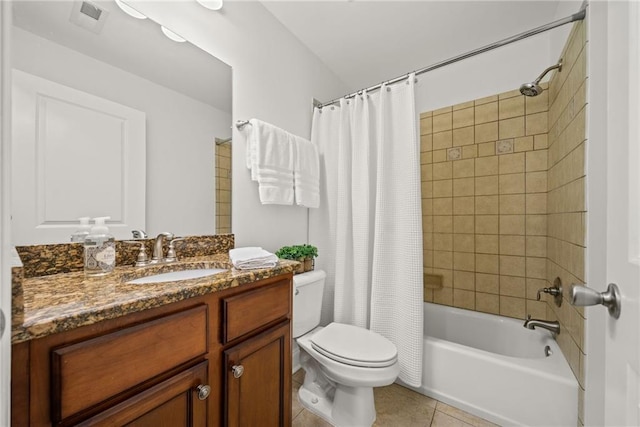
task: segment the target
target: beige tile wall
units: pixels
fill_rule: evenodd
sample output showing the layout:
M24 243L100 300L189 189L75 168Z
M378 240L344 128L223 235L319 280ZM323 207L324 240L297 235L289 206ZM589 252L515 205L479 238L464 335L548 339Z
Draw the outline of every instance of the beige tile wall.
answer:
M443 275L443 289L425 288L425 300L447 305L523 319L529 313L532 317L559 321L562 328L557 340L580 385L579 402L579 425L583 425L585 381L584 310L569 305L568 290L571 283L584 283L586 205L585 201L586 87L586 39L584 23L575 23L563 53L563 69L552 75L547 90L537 97L523 97L517 90L421 114L421 153L425 273ZM564 286L564 301L559 309L545 294L540 302L536 300L536 290L550 285L559 276Z
M555 277L560 277L564 285L564 301L560 308L548 303L548 318L560 320L563 329L557 339L561 348L580 384L580 407L579 412L580 424L583 424L584 366L586 357L584 343L584 310L570 305L568 301L568 286L573 283L584 283L585 261L585 154L586 134L585 130L586 110L586 44L585 25L581 22L574 25L563 53L563 70L559 73L555 73L549 84L549 101L548 197L547 280L551 283Z
M536 301L536 289L546 286L547 226L547 150L548 102L547 91L535 98L526 98L517 90L421 114L421 145L424 251L425 273L443 275L443 289L425 289L425 300L447 305L523 319L529 314L535 317L546 317L545 303Z
M222 234L231 233L231 143L225 143L220 145L216 144L215 153L216 179L216 234Z

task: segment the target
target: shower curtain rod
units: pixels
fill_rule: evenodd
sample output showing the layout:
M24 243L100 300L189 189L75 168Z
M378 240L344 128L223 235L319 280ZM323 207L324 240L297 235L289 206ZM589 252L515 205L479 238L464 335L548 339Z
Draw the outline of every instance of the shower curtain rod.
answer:
M521 40L575 21L583 20L586 15L586 0L579 11L569 16L504 39L453 57L420 69L413 72L416 76L454 63L477 55L492 50ZM408 73L403 75L373 86L351 93L318 106L321 110L325 106L331 105L336 103L343 98L351 98L365 91L370 91L378 89L384 84L391 84L405 79L412 74Z

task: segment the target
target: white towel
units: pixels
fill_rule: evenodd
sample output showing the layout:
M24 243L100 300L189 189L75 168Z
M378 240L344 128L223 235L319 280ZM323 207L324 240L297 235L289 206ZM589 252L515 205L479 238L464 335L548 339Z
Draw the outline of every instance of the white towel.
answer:
M289 135L286 131L256 119L251 119L249 142L246 161L248 167L250 167L252 180L257 181L259 185L259 195L262 204L280 204L289 205L293 204L294 198L293 176L294 154Z
M319 156L317 146L309 140L295 135L291 135L295 152L294 173L294 183L296 204L302 206L309 208L318 208L320 200L319 182L320 178L320 173Z
M237 248L229 250L229 256L231 261L235 268L243 270L274 267L277 263L278 259L276 255L265 250L260 247L245 247L243 248Z

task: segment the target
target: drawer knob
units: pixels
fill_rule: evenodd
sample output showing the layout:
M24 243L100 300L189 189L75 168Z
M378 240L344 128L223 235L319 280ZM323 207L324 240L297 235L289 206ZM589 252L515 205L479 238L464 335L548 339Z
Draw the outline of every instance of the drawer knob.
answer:
M243 375L244 371L244 367L241 365L233 365L231 368L234 378L239 378Z
M198 393L198 399L201 400L205 400L209 397L211 389L212 388L208 385L201 384L195 389Z

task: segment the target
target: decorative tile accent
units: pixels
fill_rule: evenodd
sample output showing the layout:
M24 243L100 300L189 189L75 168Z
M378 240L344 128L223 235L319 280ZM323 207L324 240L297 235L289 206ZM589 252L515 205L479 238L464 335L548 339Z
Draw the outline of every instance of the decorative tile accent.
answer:
M501 140L496 142L496 154L499 155L503 154L512 153L514 152L514 140L512 137L511 139Z
M451 148L447 150L447 160L458 160L462 158L462 151L461 147L454 147L456 148Z

